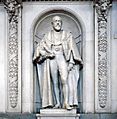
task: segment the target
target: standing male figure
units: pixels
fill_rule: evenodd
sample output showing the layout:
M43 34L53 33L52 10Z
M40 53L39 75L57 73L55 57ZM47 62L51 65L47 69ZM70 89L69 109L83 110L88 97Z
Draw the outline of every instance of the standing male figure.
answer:
M60 16L54 16L52 19L52 24L53 30L52 30L46 34L40 43L35 51L34 58L37 62L42 63L41 61L43 58L44 64L43 85L42 90L42 107L54 106L54 108L60 108L61 106L59 96L60 98L59 91L60 90L59 86L58 81L59 83L59 75L61 80L62 86L62 90L64 99L63 102L63 107L67 109L71 109L68 102L69 91L68 86L68 74L70 70L72 70L73 67L75 63L79 63L79 65L82 61L80 56L75 42L73 38L71 33L67 32L62 30L62 20ZM53 94L55 97L56 103L53 103ZM52 91L52 86L53 88L54 94Z

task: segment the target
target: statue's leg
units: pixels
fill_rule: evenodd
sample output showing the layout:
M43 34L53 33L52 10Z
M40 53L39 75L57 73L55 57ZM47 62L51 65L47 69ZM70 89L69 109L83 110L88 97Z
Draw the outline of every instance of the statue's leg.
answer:
M69 71L68 78L69 91L69 105L72 106L73 106L73 96L74 94L73 89L74 89L73 76L72 71Z
M71 109L68 103L68 83L67 79L68 77L67 64L63 55L61 54L62 55L57 55L56 59L57 57L57 62L58 66L61 79L61 80L63 87L63 88L64 102L64 104L63 102L64 108L69 109Z
M77 107L78 105L78 88L77 90L78 86L79 74L79 65L76 67L74 68L76 68L75 71L78 71L74 73L74 78L73 82L74 86L73 88L74 92L74 101L73 105Z
M59 108L60 106L59 93L58 79L58 69L56 59L52 59L54 60L50 60L50 68L51 74L53 85L55 97L56 103L55 108Z
M73 106L76 107L78 106L78 99L77 88L78 78L77 76L76 78L74 73L73 84L74 84L73 89L74 94L73 97Z

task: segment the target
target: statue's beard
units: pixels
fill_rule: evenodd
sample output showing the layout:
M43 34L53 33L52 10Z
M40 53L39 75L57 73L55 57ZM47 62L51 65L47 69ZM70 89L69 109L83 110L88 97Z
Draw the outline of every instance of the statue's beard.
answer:
M54 28L55 30L60 31L61 30L61 26L60 25L56 25Z

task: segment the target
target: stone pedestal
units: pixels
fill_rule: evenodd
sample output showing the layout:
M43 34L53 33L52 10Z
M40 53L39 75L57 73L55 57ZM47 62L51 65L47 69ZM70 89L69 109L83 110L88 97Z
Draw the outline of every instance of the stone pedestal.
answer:
M81 115L76 113L76 109L71 110L69 111L70 110L60 109L42 109L41 111L40 109L40 114L36 114L37 119L56 119L54 118L59 119L67 119L65 118L70 119L79 119L80 116Z

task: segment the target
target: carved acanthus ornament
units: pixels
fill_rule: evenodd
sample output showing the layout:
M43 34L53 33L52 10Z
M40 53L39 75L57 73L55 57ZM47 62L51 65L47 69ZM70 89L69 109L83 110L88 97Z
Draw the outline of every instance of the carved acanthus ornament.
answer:
M107 20L108 14L108 12L111 5L111 1L109 0L98 0L96 3L96 8L98 16L98 97L99 105L101 108L105 108L108 100L107 94L108 96L108 78L109 80L108 71L109 71L108 66L109 68L108 63L108 48L107 31L107 24L108 18Z
M9 30L8 47L8 93L9 91L8 95L9 101L11 107L14 108L17 106L18 98L18 24L19 8L22 6L15 0L6 0L6 2L4 2L5 8L7 10L9 23Z

